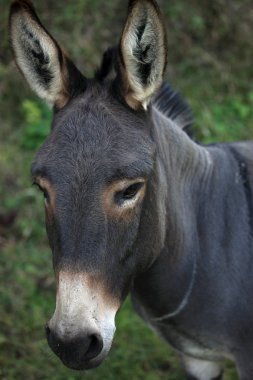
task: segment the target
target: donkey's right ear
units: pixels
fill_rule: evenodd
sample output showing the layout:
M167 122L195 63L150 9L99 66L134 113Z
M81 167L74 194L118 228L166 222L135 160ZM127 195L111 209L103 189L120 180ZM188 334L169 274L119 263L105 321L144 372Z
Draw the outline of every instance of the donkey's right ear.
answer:
M84 87L85 79L79 71L67 57L60 47L43 26L38 18L32 5L29 0L17 0L12 3L10 10L9 26L11 41L17 66L24 76L32 89L36 92L38 96L45 100L51 105L61 108L67 103L74 92L78 90L77 86Z

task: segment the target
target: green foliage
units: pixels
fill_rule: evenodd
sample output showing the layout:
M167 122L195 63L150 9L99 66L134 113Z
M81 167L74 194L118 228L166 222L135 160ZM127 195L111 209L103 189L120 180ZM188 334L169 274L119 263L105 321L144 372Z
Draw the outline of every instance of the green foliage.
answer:
M196 129L196 133L200 140L208 144L217 141L223 142L228 141L234 141L242 139L247 139L253 137L252 116L253 103L251 99L253 93L249 92L245 98L239 95L234 95L222 100L222 102L213 104L212 107L203 106L203 108L199 109L199 121Z
M25 125L23 129L22 137L21 142L21 147L28 150L33 150L38 148L44 140L48 134L50 129L51 113L49 109L44 103L37 101L27 99L22 102L22 108L24 115L24 119Z

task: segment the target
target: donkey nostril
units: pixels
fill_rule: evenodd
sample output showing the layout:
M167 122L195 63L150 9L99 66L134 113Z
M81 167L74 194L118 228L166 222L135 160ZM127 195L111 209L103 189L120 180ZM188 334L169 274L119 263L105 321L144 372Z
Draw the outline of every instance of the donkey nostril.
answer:
M103 341L101 336L97 334L94 334L90 336L90 344L85 354L85 360L87 361L92 359L98 356L102 350L103 348Z

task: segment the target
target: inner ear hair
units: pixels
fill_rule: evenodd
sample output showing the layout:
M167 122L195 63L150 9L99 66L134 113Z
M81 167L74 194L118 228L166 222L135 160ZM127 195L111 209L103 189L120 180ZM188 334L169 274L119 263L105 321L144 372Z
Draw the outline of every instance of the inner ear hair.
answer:
M158 90L162 83L167 60L167 41L165 28L160 11L156 3L151 0L131 0L129 6L129 11L127 20L122 35L120 45L120 51L121 55L123 83L125 84L125 98L128 104L133 108L137 108L141 106L146 108L153 94Z
M41 98L45 100L51 105L61 108L67 103L70 97L69 66L73 72L73 66L61 48L40 22L30 1L24 0L13 1L10 10L9 24L11 41L16 63L18 67L30 86Z

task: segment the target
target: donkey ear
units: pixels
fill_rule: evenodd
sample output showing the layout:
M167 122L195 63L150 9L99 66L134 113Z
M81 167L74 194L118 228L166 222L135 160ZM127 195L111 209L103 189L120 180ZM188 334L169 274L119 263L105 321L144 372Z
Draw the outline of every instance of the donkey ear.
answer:
M11 41L17 66L24 76L32 89L36 92L38 96L47 101L50 105L54 105L58 108L63 107L68 101L71 95L73 84L78 81L80 83L82 75L69 60L56 42L43 26L38 18L32 5L29 0L17 0L12 3L10 10L9 25Z
M158 90L162 83L167 60L167 41L165 28L160 11L157 4L152 0L130 0L127 20L123 31L120 43L121 71L125 99L129 106L136 109L142 106L145 110L153 94Z

